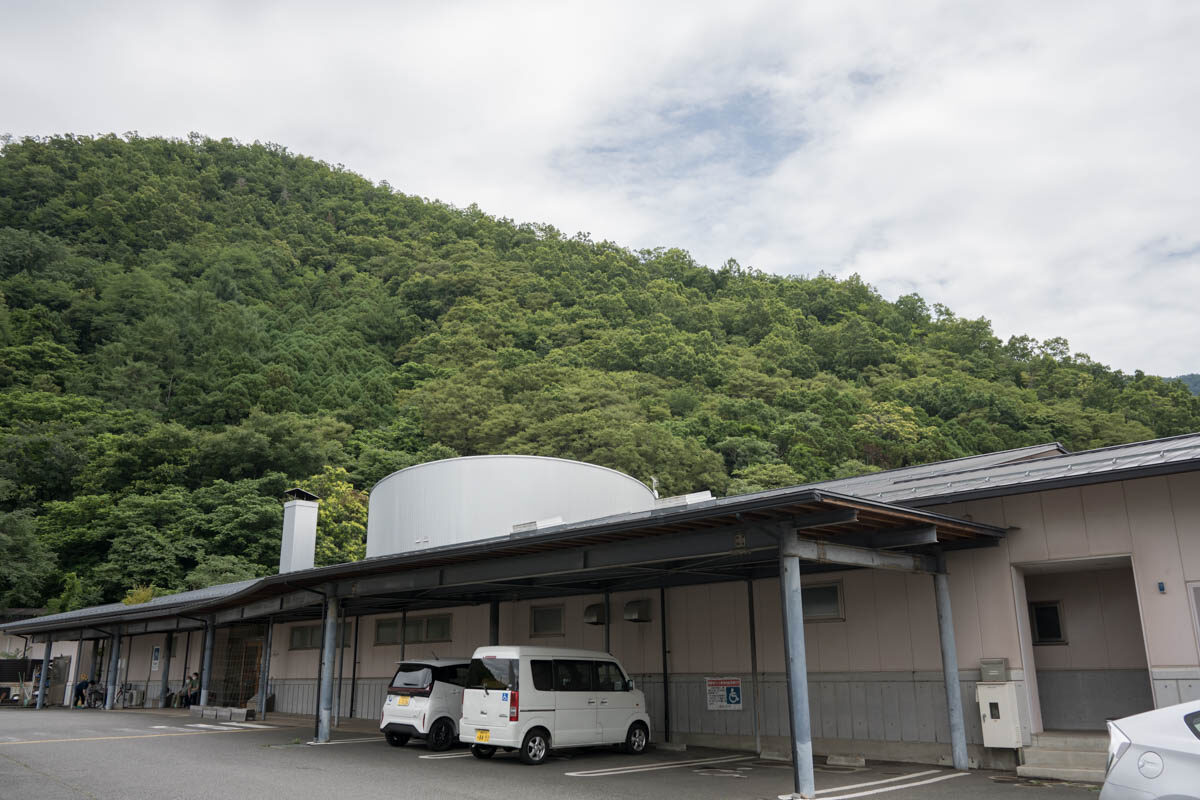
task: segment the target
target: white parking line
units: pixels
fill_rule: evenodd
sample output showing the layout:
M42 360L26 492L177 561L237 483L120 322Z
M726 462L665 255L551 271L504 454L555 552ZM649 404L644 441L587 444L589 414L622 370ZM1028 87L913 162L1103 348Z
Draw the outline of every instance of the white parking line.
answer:
M240 722L231 722L221 723L227 726L231 726L239 728L264 729L274 729L275 726L263 724Z
M437 759L460 758L472 756L470 752L464 752L462 753L448 753L424 755L419 756L420 759Z
M669 762L660 764L613 768L565 773L565 775L575 777L589 777L628 774L686 767L691 766L735 762L740 761L755 760L758 756L727 756L715 758Z
M824 798L822 800L851 800L851 799L918 787L954 778L967 776L968 772L951 772L924 780L885 786L851 794L840 794ZM831 789L818 791L818 795L824 791L843 791L851 787L836 787ZM793 794L779 795L779 800L791 800ZM880 781L862 785L868 785L884 783ZM902 778L910 778L914 775L909 775Z
M879 780L829 788L815 791L817 795L833 792L838 792L851 790L871 786L909 780L930 775L939 774L941 770L934 769L920 772L912 773Z
M209 730L231 730L223 726L210 724L198 723L187 724L187 728L197 728Z
M376 736L360 738L351 739L333 740L325 742L308 741L306 744L313 746L336 745L353 743L374 742L382 742L387 741L382 737Z

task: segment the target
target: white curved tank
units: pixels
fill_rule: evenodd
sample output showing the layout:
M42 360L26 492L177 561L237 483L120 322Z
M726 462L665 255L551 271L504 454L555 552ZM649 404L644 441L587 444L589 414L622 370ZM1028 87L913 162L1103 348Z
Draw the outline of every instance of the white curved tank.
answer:
M405 552L513 534L515 525L520 532L561 523L571 523L623 513L653 509L655 494L641 482L619 471L582 462L537 456L497 455L464 457L426 463L395 472L379 481L369 493L366 556L370 557Z

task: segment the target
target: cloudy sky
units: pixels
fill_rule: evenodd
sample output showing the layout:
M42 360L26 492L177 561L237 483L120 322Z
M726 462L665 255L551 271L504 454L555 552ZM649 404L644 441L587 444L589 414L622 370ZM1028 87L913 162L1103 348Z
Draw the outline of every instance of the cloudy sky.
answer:
M142 135L204 135L276 142L411 193L618 242L629 247L678 246L714 268L728 259L779 274L859 273L890 299L912 290L967 317L987 316L999 335L1065 336L1074 349L1118 368L1172 375L1200 370L1200 10L1197 2L882 2L607 2L171 3L0 2L0 134L29 135L138 131Z

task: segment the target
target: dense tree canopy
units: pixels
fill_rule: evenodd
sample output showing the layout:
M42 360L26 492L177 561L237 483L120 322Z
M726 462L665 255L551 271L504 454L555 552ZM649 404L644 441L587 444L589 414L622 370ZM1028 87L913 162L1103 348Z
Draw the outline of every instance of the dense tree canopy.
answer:
M300 484L329 497L321 512L320 564L361 557L366 490L392 470L448 456L506 452L564 456L615 467L672 494L701 489L742 492L1055 440L1074 450L1200 429L1200 403L1182 382L1111 370L1057 340L997 339L987 319L964 319L913 294L889 302L857 277L777 277L729 263L709 270L678 249L636 250L405 195L276 146L222 141L64 136L8 142L0 153L0 545L0 604L68 607L267 574L277 566L282 490Z

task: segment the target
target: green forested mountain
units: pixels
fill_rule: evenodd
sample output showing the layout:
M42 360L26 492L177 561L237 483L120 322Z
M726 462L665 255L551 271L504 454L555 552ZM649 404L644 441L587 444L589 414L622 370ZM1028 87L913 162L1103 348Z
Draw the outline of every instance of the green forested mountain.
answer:
M133 585L179 589L272 572L277 564L282 489L299 482L323 496L319 564L361 557L366 489L391 470L446 456L506 452L562 456L613 466L673 494L705 488L730 494L1054 440L1082 448L1200 430L1200 402L1179 382L1119 373L1070 351L1064 340L996 339L986 319L963 319L912 294L890 303L857 278L781 278L729 264L709 270L676 248L639 251L414 197L276 147L194 137L186 141L108 137L10 141L0 153L0 572L0 604L65 607L122 597Z
M1176 380L1183 382L1193 394L1200 394L1200 374L1191 373L1185 375L1177 376Z

